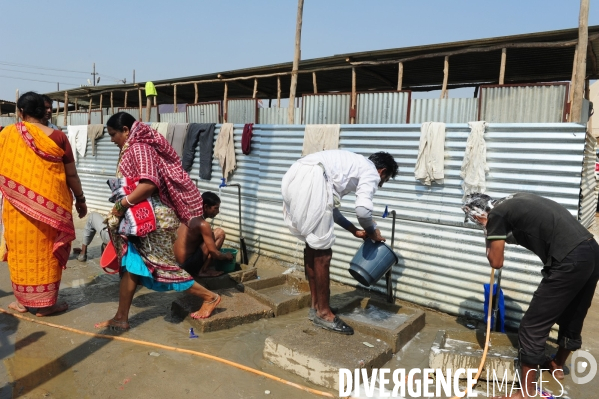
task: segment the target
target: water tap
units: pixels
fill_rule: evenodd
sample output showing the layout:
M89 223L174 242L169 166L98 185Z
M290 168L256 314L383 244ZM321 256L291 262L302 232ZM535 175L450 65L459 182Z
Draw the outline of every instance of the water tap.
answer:
M194 330L195 329L191 328L189 330L189 338L198 338L198 334L197 336L194 332Z
M220 183L219 188L225 187L227 186L226 181L227 180L223 177L222 179L221 177L221 185Z
M388 210L388 206L385 206L385 209L382 215L382 218L386 218L389 214Z

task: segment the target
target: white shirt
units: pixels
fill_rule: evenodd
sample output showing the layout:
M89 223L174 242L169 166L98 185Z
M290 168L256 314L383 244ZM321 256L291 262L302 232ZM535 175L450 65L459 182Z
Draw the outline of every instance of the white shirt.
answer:
M373 162L361 155L345 150L328 150L311 154L301 159L304 163L315 164L320 163L324 166L327 176L331 180L334 190L341 198L350 192L354 192L356 196L355 207L363 207L369 210L373 210L373 197L377 189L380 182L380 177L376 168Z

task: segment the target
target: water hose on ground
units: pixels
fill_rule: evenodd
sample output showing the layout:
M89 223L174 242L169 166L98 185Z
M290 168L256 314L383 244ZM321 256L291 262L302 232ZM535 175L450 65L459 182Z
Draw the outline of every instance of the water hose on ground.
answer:
M22 320L33 322L42 325L96 338L132 343L152 347L176 352L189 354L201 357L218 362L270 379L319 396L334 398L335 396L327 392L321 391L288 381L283 379L256 369L231 361L215 356L201 352L190 350L139 340L123 337L89 332L80 330L73 328L33 319L17 314L9 312L1 307L0 312Z
M495 273L495 269L492 269L490 276L489 295L489 304L487 312L487 327L486 331L485 344L480 364L476 375L474 378L475 381L471 388L476 385L484 367L489 346L490 339L491 321L491 316L493 308L492 304L493 294L493 290ZM450 399L460 399L460 396L455 396Z

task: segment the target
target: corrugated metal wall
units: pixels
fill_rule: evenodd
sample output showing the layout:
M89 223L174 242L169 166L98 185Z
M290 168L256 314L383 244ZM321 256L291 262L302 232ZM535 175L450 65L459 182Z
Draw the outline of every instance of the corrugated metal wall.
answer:
M227 122L236 124L257 123L257 99L236 99L234 100L227 100Z
M446 99L418 99L412 100L410 112L410 123L436 122L453 123L466 123L472 121L476 121L478 117L478 98L448 98Z
M69 112L68 118L67 119L68 125L87 125L88 123L89 117L88 112ZM64 124L63 119L63 115L59 115L57 118L59 125L63 125Z
M480 119L488 122L509 123L548 123L563 122L564 110L568 88L568 84L549 84L545 85L481 87L480 102Z
M202 104L188 105L186 110L187 114L187 119L189 123L220 123L220 102L211 102Z
M258 123L263 124L289 124L288 112L288 108L258 108ZM301 108L294 108L294 123L298 125L301 121Z
M1 116L0 119L0 126L7 126L16 123L16 117L11 117Z
M126 112L132 115L136 120L140 120L139 108L137 107L118 107L120 108L116 108L116 112ZM154 106L151 107L150 116L150 122L158 122L158 108ZM142 107L142 113L145 117L145 107Z
M398 213L395 248L401 262L393 270L394 294L399 298L454 314L471 314L482 318L483 284L487 282L490 269L486 260L483 233L472 224L464 225L460 207L462 194L459 173L469 129L466 124L448 124L445 151L445 185L428 188L415 181L413 172L417 154L420 134L418 125L341 125L340 147L366 156L378 150L389 151L400 164L400 172L397 178L384 186L375 197L375 216L384 236L391 238L391 220L379 218L386 204ZM582 164L585 145L584 126L573 124L491 124L486 134L490 172L487 193L497 198L519 191L533 192L558 201L574 215L578 215ZM292 163L300 157L305 127L294 125L255 125L251 155L242 155L241 144L242 124L234 128L237 168L229 182L242 184L244 234L251 250L291 263L302 265L303 247L289 232L282 220L281 178ZM508 323L513 325L518 322L541 278L541 262L530 252L520 247L508 246L502 280L506 301ZM98 141L98 156L82 158L78 167L90 207L111 208L106 199L109 195L105 180L114 174L118 151L107 135ZM347 269L360 242L336 226L337 241L334 248L331 276L334 280L356 286ZM225 188L222 193L221 213L213 223L217 227L222 225L231 241L238 241L236 190ZM217 161L213 161L212 181L199 180L199 163L197 159L190 174L201 191L218 191L220 171ZM353 221L353 195L342 200L342 211ZM385 291L382 283L373 288L378 291Z
M351 94L318 94L316 95L306 95L302 97L303 103L303 124L346 124L350 122L349 111L350 113L351 98Z
M164 113L160 114L160 122L177 123L186 123L187 121L187 114L184 112L178 112L176 113Z
M597 144L597 140L591 134L587 134L584 155L584 159L582 169L581 202L579 218L585 227L590 227L594 221L595 214L597 210L597 181L595 175L595 164L597 160L596 150Z
M410 106L410 92L374 92L370 93L357 93L357 108L356 123L365 124L405 124L408 120L408 110Z

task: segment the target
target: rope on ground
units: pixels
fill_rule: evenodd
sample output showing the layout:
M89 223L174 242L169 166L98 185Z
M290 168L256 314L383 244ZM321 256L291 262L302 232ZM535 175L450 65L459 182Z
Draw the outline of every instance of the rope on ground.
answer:
M319 396L334 398L335 396L329 393L310 388L299 384L294 383L264 372L235 362L201 352L174 347L155 343L147 341L138 340L124 337L88 332L69 327L34 319L10 312L0 307L0 312L22 320L28 321L42 325L72 332L90 337L132 343L152 347L168 350L176 352L189 354L201 357L222 363L263 377L270 379Z

